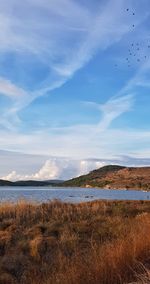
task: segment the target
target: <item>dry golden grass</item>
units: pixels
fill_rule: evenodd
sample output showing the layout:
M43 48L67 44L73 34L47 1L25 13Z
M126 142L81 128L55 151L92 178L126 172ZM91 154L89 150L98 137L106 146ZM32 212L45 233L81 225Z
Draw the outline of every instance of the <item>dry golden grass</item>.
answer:
M66 284L96 284L145 283L150 283L150 202L146 201L133 202L125 201L100 201L78 204L67 204L56 201L41 204L31 203L21 201L16 204L9 203L0 205L0 284L53 284L57 283Z

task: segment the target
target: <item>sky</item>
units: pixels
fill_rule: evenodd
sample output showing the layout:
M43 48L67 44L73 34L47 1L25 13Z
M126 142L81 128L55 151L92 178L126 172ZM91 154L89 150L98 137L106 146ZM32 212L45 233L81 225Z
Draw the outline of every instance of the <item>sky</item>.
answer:
M150 0L144 0L44 0L0 0L0 138L0 177L10 180L25 179L66 179L86 173L91 170L107 164L117 164L133 166L150 165L150 84L149 80L150 72Z

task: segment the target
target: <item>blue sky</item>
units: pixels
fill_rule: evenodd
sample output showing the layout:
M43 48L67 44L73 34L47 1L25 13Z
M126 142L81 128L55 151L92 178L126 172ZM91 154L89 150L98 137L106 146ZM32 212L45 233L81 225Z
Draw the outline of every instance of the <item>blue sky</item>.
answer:
M27 178L32 177L37 179L50 178L66 178L86 172L91 169L109 163L116 163L134 165L148 165L150 160L150 129L149 125L150 119L149 109L150 103L150 85L149 81L150 69L150 4L149 0L138 1L134 0L109 0L105 1L65 0L26 0L22 2L18 0L4 1L0 0L0 110L1 114L0 125L0 145L1 153L0 176L11 179ZM13 163L3 166L4 157L13 157Z

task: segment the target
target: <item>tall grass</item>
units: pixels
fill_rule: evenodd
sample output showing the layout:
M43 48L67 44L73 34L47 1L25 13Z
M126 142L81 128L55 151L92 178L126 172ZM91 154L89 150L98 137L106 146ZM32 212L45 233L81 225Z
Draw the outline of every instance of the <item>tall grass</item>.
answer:
M22 200L16 204L7 203L0 205L0 284L53 284L57 283L66 284L83 283L100 284L141 283L150 283L150 203L145 201L134 202L124 201L99 201L77 204L67 204L56 201L40 204L32 203L28 203Z

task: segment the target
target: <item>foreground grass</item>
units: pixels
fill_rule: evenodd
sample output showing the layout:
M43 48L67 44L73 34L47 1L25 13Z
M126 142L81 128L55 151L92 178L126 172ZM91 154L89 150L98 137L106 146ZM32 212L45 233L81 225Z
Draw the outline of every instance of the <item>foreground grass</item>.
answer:
M142 201L137 202L117 201L110 202L104 201L97 201L89 203L84 203L75 205L71 204L66 204L56 201L43 204L31 204L21 201L17 204L0 204L0 284L49 284L53 283L70 284L94 284L141 283L150 283L150 202Z

